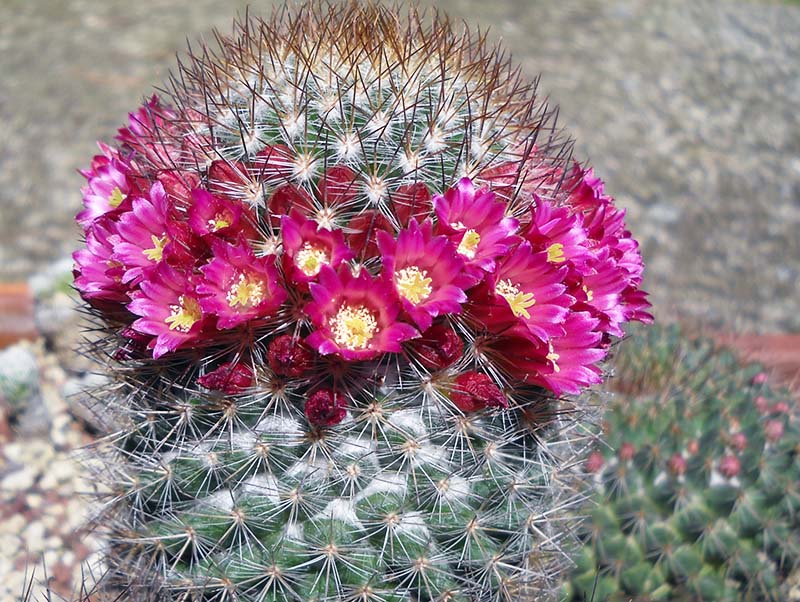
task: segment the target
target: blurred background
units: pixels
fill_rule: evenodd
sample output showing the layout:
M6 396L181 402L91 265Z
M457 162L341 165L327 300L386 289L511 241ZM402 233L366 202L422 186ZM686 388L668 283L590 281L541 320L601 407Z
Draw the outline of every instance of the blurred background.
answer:
M503 43L531 78L541 73L541 90L561 106L560 122L577 141L577 157L589 160L628 215L628 225L641 243L647 269L646 284L658 320L674 320L731 333L790 333L800 331L800 110L800 2L700 0L442 0L434 5L473 26L489 30L489 38ZM79 244L79 233L72 221L81 204L79 169L88 165L98 139L110 139L132 109L164 79L188 40L209 39L213 27L227 31L233 14L246 8L247 1L189 0L4 0L0 1L0 293L0 322L6 329L42 333L45 339L0 351L0 384L31 370L27 405L15 409L7 396L3 413L15 419L15 431L0 420L0 602L16 599L25 581L24 566L45 558L54 587L65 589L94 544L80 533L85 509L73 494L85 487L69 451L89 438L80 409L71 406L63 395L91 377L70 350L78 336L67 290L71 253ZM251 13L266 14L274 2L252 2Z

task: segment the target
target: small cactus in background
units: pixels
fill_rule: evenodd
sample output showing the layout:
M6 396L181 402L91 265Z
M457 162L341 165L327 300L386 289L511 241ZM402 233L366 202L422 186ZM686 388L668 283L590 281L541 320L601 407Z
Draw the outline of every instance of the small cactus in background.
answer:
M148 101L85 171L84 209L76 218L85 229L86 247L75 254L75 284L107 336L93 343L93 352L105 358L112 383L95 398L117 414L120 430L106 438L107 469L114 495L104 520L111 538L108 587L123 587L133 599L183 600L441 602L551 598L556 592L568 511L576 498L569 471L585 439L580 405L557 398L601 381L600 363L626 320L649 321L637 245L594 172L574 163L555 125L553 112L498 51L472 32L455 33L446 19L350 3L340 6L317 4L237 23L232 37L218 36L219 50L205 48L182 60L164 98Z
M567 600L679 600L703 602L765 601L776 602L786 599L781 594L781 582L800 566L800 423L797 412L789 408L787 392L769 388L764 374L758 366L741 366L732 352L718 349L707 340L686 340L678 328L652 329L628 342L618 358L617 392L606 413L602 431L607 443L591 452L584 467L595 477L596 493L590 518L584 525L584 541L571 582L565 586Z
M29 343L18 343L0 351L0 406L4 406L11 415L23 412L30 401L39 391L39 382L40 378L38 361L33 348Z

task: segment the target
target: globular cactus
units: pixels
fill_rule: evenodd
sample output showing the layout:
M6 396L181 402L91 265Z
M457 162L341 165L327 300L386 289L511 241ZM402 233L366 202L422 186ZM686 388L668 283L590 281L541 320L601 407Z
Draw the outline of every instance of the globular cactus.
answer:
M781 582L800 566L800 422L786 392L768 387L758 365L741 366L733 352L719 349L708 340L687 340L678 328L653 329L630 342L617 359L619 392L609 406L602 430L607 443L590 454L586 466L595 475L596 493L590 519L585 524L584 541L571 582L565 586L566 600L680 600L689 602L782 601Z
M119 430L105 439L106 473L114 493L103 521L110 535L108 588L122 587L132 599L182 600L439 602L544 599L555 596L574 491L570 469L585 439L581 404L555 398L601 381L599 363L625 320L649 321L637 245L599 179L572 160L549 108L498 51L469 30L456 34L445 18L348 3L278 11L269 21L245 18L215 51L204 47L183 59L163 98L148 101L85 173L84 210L77 216L86 233L86 247L75 254L77 287L107 336L94 340L93 351L105 356L111 383L94 398L116 417Z

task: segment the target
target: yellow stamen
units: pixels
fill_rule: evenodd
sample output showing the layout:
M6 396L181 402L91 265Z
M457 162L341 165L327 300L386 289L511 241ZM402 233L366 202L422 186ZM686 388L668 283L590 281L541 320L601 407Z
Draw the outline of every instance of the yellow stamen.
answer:
M109 196L108 201L109 205L113 208L118 208L127 197L121 190L119 187L115 187Z
M312 246L309 242L305 242L302 248L295 256L295 264L304 274L310 277L316 276L320 271L322 266L330 264L330 255L323 249Z
M560 359L560 355L555 352L552 343L549 343L549 352L545 358L553 364L553 369L556 373L560 372L560 368L556 362Z
M415 305L428 298L432 291L431 285L432 279L427 277L427 270L421 270L416 266L410 266L395 272L395 280L398 291L403 297Z
M234 308L238 305L245 307L254 307L263 301L264 297L264 290L263 281L255 279L251 280L246 278L245 274L240 274L238 279L231 287L226 295L226 299L230 307Z
M561 263L566 261L563 250L564 246L562 243L552 243L547 249L548 261L554 263Z
M457 249L458 253L465 256L469 259L474 259L479 244L481 239L480 235L474 229L468 229L465 233Z
M151 235L151 240L153 244L153 248L143 250L142 253L146 256L148 260L157 262L162 260L163 254L163 250L169 241L168 235L164 234L160 238L155 235Z
M586 294L587 298L587 302L591 302L593 299L593 294L592 290L587 287L586 285L582 285L582 289Z
M363 306L354 307L342 304L336 315L331 321L331 329L336 343L340 346L350 350L366 349L378 328L377 322L372 313Z
M522 316L528 320L531 316L527 310L535 304L534 293L522 293L517 286L513 284L507 279L499 282L495 288L496 292L507 301L512 312L517 317Z
M231 222L227 216L221 213L215 215L214 219L208 220L209 229L213 232L229 227L231 224Z
M201 319L202 313L200 306L197 300L191 297L181 295L178 300L179 304L170 306L171 314L164 320L169 326L169 330L175 330L185 333L189 331L195 323Z

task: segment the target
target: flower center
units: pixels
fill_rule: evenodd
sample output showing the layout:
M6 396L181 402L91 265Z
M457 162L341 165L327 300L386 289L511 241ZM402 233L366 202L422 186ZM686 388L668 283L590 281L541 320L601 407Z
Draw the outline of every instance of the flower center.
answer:
M169 326L169 330L175 330L185 333L189 331L195 323L201 319L202 313L200 306L197 300L191 297L181 295L178 300L178 305L170 305L171 314L164 320Z
M231 286L226 295L226 299L230 307L234 308L238 305L244 307L252 307L257 305L263 301L264 297L264 292L263 281L256 279L248 279L244 274L240 274L238 280Z
M415 305L428 298L432 291L431 285L432 279L427 276L427 270L421 270L416 266L410 266L395 272L395 280L398 291L403 297Z
M457 249L458 253L465 256L469 259L474 259L477 248L481 240L480 236L474 229L470 229L465 232Z
M305 242L303 246L295 257L295 265L307 276L312 277L317 275L323 265L328 265L330 262L329 254L322 248L312 246L309 242Z
M534 293L524 293L516 286L509 279L499 281L495 288L496 292L507 301L512 312L517 317L522 316L527 319L531 317L527 310L535 304Z
M115 187L109 196L108 201L109 205L113 208L118 208L125 199L127 195L124 194L119 187Z
M231 226L232 221L231 216L223 213L217 213L213 219L208 220L208 225L211 232L216 232L227 227Z
M587 297L587 302L591 302L593 299L593 294L592 290L587 287L586 285L582 285L582 289L585 293Z
M560 355L555 352L551 341L549 344L549 352L546 356L546 359L552 363L554 372L558 373L560 372L560 368L556 362L560 359Z
M169 241L168 237L165 232L160 238L155 235L151 235L151 239L153 246L152 248L143 250L142 253L151 261L157 262L162 260L164 248Z
M563 250L564 246L562 243L552 243L547 249L548 261L552 263L561 263L566 261Z
M352 306L343 304L331 322L335 342L340 346L350 350L363 349L367 347L378 328L377 322L373 314L364 306Z

